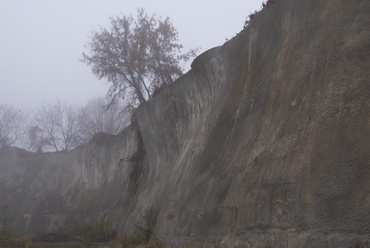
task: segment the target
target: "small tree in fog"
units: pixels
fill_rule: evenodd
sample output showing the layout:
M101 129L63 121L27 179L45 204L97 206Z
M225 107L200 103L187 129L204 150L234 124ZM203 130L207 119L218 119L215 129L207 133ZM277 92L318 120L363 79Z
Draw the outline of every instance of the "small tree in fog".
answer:
M42 145L49 149L53 149L57 151L65 150L69 150L81 145L83 143L82 138L81 119L80 108L71 105L69 106L64 103L58 101L54 104L46 104L42 106L36 111L34 119L35 125L42 131L38 133L37 142Z
M81 111L82 117L81 122L82 133L84 138L84 142L89 141L95 133L104 132L110 134L117 134L125 128L129 124L129 120L130 116L128 112L123 111L123 106L118 101L111 103L111 100L109 100L99 97L100 98L90 99L86 106L83 107Z
M31 152L42 151L42 147L46 145L43 135L43 131L38 125L34 125L30 124L30 125L27 129L26 135L24 139L23 144L26 148L27 150Z
M87 48L89 53L83 53L81 61L92 67L92 73L100 79L105 78L111 85L108 93L112 100L128 97L128 101L130 106L134 107L145 102L152 97L152 93L154 88L169 84L179 77L183 74L183 70L180 66L180 61L186 61L195 56L196 49L192 49L188 52L184 54L180 54L182 45L178 43L178 33L171 23L169 18L162 20L154 16L150 17L145 13L143 9L139 9L136 22L131 16L114 17L110 17L111 23L111 29L109 30L102 28L98 31L93 31L91 38L85 47Z
M3 103L0 107L0 148L7 147L12 145L23 136L25 135L28 118L26 112Z

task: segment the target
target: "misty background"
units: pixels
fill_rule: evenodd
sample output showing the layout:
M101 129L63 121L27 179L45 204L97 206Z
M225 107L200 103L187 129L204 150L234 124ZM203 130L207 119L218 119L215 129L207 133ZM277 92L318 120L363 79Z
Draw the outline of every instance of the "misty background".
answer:
M89 67L79 61L85 45L92 30L98 30L99 26L110 28L109 16L123 15L136 17L138 8L143 7L149 15L155 14L164 18L169 17L172 23L179 33L179 43L184 46L183 53L191 48L201 47L199 54L213 47L222 45L226 39L232 38L242 29L246 16L254 10L259 9L262 1L248 0L215 1L207 0L191 0L185 1L163 0L158 1L146 0L131 1L123 0L112 0L108 1L96 0L59 1L39 0L18 1L14 0L5 0L1 2L0 15L0 104L8 104L21 108L32 108L58 100L73 104L85 104L89 99L99 96L105 96L109 87L104 80L99 81L91 72ZM185 72L190 69L191 60L185 66Z
M118 0L103 1L99 0L57 1L41 0L19 1L2 1L0 13L0 148L11 145L24 148L29 151L45 150L52 151L69 150L84 144L96 133L101 132L115 135L131 122L132 111L124 110L126 102L118 102L110 112L104 112L100 105L107 105L110 100L104 100L110 86L105 79L99 80L94 76L89 66L81 61L83 52L90 53L85 46L90 40L92 32L104 28L111 29L110 17L132 16L135 20L140 7L150 16L155 15L163 20L169 17L172 24L177 30L179 39L177 43L183 45L182 54L199 47L198 55L211 48L222 45L227 39L231 39L242 30L247 16L252 12L261 8L262 1L242 0L219 1L199 0L178 1L168 0L153 1L149 0L128 1ZM194 57L182 65L185 74L189 69Z

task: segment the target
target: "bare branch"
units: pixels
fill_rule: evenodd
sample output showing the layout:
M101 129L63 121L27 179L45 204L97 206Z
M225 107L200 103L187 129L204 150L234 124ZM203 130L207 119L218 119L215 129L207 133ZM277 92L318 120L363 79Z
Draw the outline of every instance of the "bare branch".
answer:
M4 105L0 105L0 148L11 146L26 134L28 120L28 116L25 112L21 110L8 105L2 104Z

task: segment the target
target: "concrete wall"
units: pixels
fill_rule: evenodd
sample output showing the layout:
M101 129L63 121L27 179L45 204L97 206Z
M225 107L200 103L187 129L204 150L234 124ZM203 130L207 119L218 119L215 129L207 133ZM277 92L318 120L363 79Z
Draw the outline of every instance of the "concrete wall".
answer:
M224 241L230 244L253 247L349 247L370 238L370 114L370 3L366 0L328 0L304 1L276 0L254 17L248 28L222 46L209 50L195 59L189 72L136 111L137 129L128 128L121 134L105 143L92 142L82 148L67 153L45 154L24 158L18 157L15 147L0 153L0 203L9 205L16 218L14 223L17 229L43 233L54 230L58 225L106 219L123 232L134 231L133 224L141 221L140 213L156 202L160 210L156 230L168 243Z

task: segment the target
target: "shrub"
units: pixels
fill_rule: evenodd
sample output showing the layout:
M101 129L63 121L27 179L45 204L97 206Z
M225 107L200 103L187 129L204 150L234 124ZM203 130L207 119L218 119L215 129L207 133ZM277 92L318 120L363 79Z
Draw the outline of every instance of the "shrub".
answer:
M10 227L13 220L13 218L9 217L8 217L7 213L8 207L6 204L3 208L4 215L1 220L0 223L0 247L4 248L7 247L16 248L20 247L33 248L37 248L41 247L39 243L33 241L34 237L34 234L27 234L20 237L16 239L14 231Z
M157 222L158 210L157 203L153 204L146 210L146 211L144 215L142 215L143 218L145 223L144 225L144 229L151 233L154 233L154 229Z
M10 228L11 222L12 224L13 219L7 216L7 212L8 206L6 205L3 207L4 217L2 217L0 224L0 247L13 247L15 246L14 233Z
M368 246L368 241L367 241L362 245L364 246L360 245L360 243L358 240L353 248L367 248ZM352 248L352 247L353 246L349 247Z
M161 242L158 238L154 233L150 234L149 239L146 235L146 231L144 230L138 230L133 236L129 236L125 235L120 237L120 239L114 244L118 244L123 248L139 247L154 248L161 248L165 247L165 244Z
M143 230L140 230L133 235L131 236L125 235L121 236L118 242L121 246L123 248L128 248L137 246L142 245L148 243L148 240L146 240L145 234Z
M134 235L130 236L126 235L121 236L117 242L121 245L122 248L137 247L141 247L141 246L149 248L161 248L166 247L159 239L155 233L154 230L157 220L158 212L157 203L150 206L145 212L145 213L141 215L144 221L144 225L140 226L135 225L137 229L137 231Z
M88 244L92 242L106 242L115 237L116 235L115 231L112 229L110 223L103 220L96 222L92 224L86 225L81 228L81 234L83 238L83 242Z
M244 23L244 25L243 29L244 29L250 24L252 20L258 12L259 11L254 11L254 12L249 14L246 19ZM262 8L260 9L265 9L263 8L270 6L268 5L273 4L273 0L266 0L266 2L262 2Z
M17 239L17 240L14 247L31 248L41 248L41 244L38 242L34 242L33 240L34 238L34 234L26 234Z

